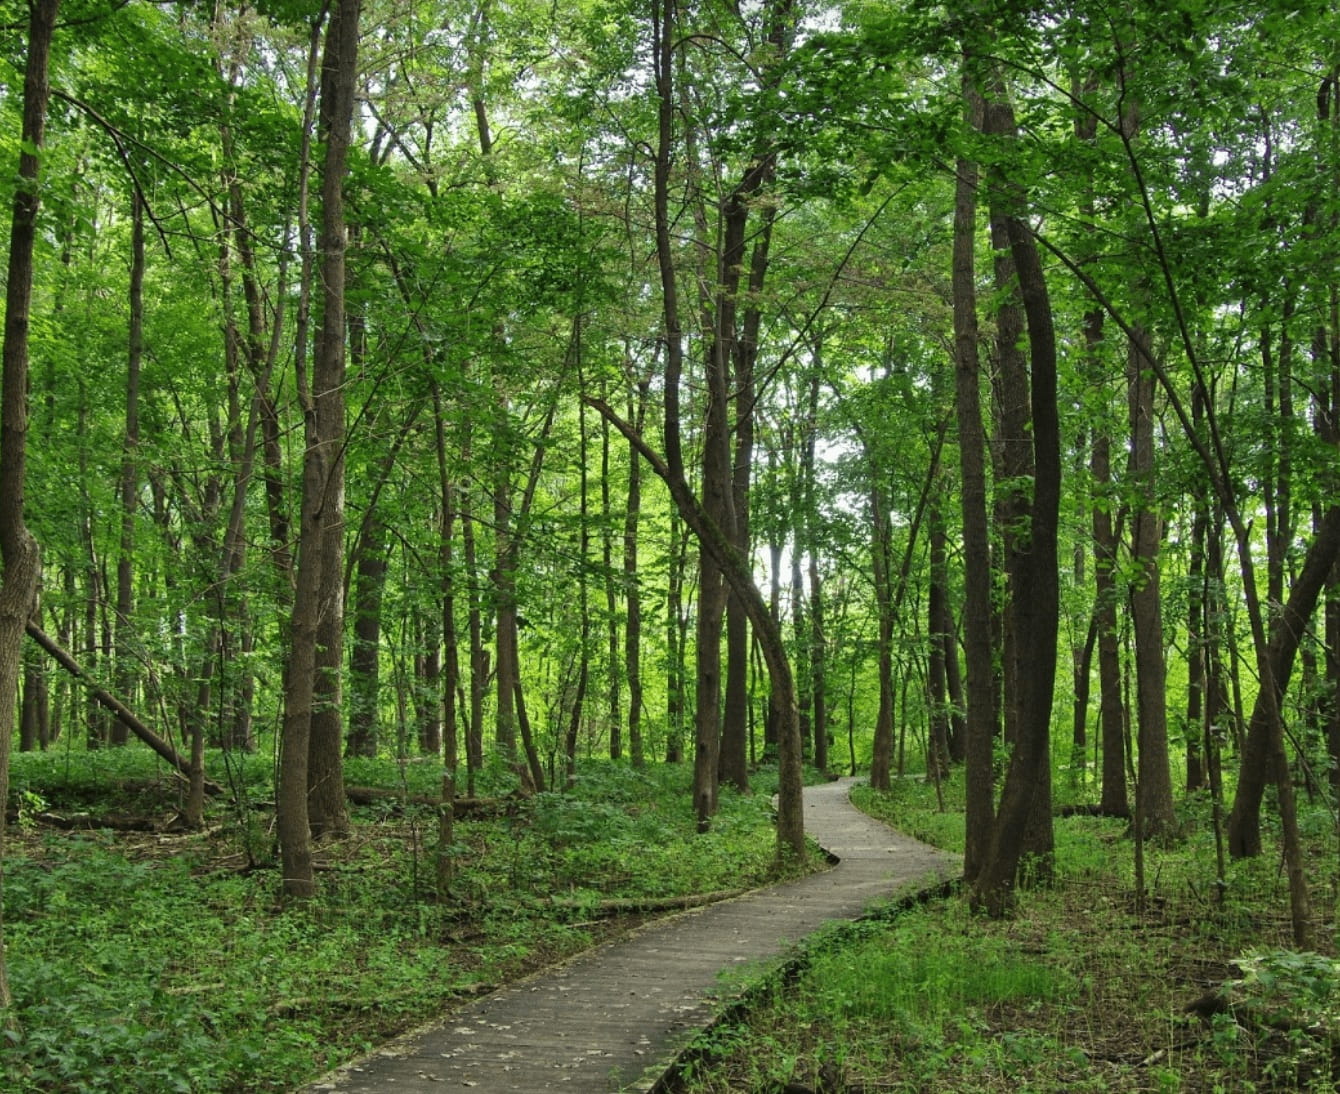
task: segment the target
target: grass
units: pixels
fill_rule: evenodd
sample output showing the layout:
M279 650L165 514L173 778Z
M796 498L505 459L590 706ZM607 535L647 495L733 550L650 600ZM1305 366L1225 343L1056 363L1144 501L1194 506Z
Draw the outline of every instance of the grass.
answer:
M356 811L353 836L318 849L320 897L304 910L279 906L268 759L232 757L239 804L215 803L205 833L56 832L38 821L44 811L128 814L168 821L176 804L176 782L141 749L14 756L14 799L20 808L6 854L5 925L16 1027L0 1044L0 1089L35 1091L284 1091L479 992L573 953L640 921L639 915L606 917L596 905L604 897L650 898L762 884L773 877L775 842L765 773L754 796L723 791L721 812L710 836L697 836L689 805L689 771L681 768L632 769L597 763L567 793L539 795L491 819L457 821L456 892L445 904L435 900L430 842L436 829L432 809L389 802ZM433 764L351 763L350 781L430 794L437 776ZM210 771L225 770L220 757L211 757Z
M971 915L960 897L937 900L831 933L807 950L799 971L764 984L754 1005L705 1034L672 1089L682 1094L799 1089L819 1091L1029 1091L1333 1091L1340 1083L1340 967L1331 957L1290 952L1286 884L1276 857L1233 863L1219 898L1208 803L1193 800L1184 806L1185 841L1148 851L1149 890L1139 902L1133 891L1132 848L1121 821L1083 816L1057 819L1056 883L1022 894L1014 916L997 922ZM947 784L949 812L938 811L934 787L908 780L884 795L861 789L854 797L863 808L909 833L955 851L962 849L961 785ZM1311 830L1318 841L1334 840L1324 819L1312 818ZM1334 850L1317 842L1314 863L1333 862ZM1317 908L1332 908L1334 895L1317 891Z

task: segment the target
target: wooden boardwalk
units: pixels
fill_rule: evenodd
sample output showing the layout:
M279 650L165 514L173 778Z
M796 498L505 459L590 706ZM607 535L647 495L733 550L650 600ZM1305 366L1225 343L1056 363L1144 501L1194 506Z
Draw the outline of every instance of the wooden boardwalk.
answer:
M656 922L621 939L593 948L562 966L501 989L399 1039L303 1088L306 1094L335 1091L362 1094L470 1089L481 1094L564 1090L578 1094L651 1088L695 1033L712 1021L721 972L778 956L829 921L858 919L872 903L914 886L930 886L960 873L958 858L933 849L860 814L847 800L852 779L805 789L806 832L840 859L834 869Z

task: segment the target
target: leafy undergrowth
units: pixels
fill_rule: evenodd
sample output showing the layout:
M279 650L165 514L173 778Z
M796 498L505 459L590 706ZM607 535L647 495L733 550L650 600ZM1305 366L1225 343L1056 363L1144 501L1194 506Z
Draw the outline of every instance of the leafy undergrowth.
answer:
M203 834L169 831L177 794L173 779L141 751L129 749L88 754L15 756L13 802L19 806L6 857L5 928L16 1025L0 1046L0 1088L30 1091L283 1091L488 988L568 956L645 919L645 915L608 915L598 902L608 898L654 898L756 885L774 877L775 841L765 772L751 797L723 791L720 817L707 837L693 832L687 770L594 765L569 792L513 802L493 818L457 821L453 898L440 903L433 892L434 810L390 800L354 812L354 834L317 851L321 895L308 909L279 906L268 761L232 759L234 803L214 805ZM351 763L350 782L431 794L437 775L433 764ZM42 818L83 812L157 818L158 832L52 831ZM485 780L482 794L502 788Z
M1290 952L1286 883L1275 856L1232 865L1220 900L1208 806L1196 801L1185 807L1186 839L1170 847L1148 849L1148 892L1135 900L1131 846L1122 821L1082 816L1057 820L1056 884L1022 894L1014 916L999 922L972 915L961 897L938 900L826 934L807 951L800 970L761 987L757 1004L708 1031L671 1089L683 1094L804 1090L827 1093L965 1091L1332 1091L1340 1088L1340 965L1330 956ZM908 781L886 794L857 791L858 804L906 831L961 850L962 815L937 811L934 788ZM1330 823L1315 817L1316 864L1334 860L1322 844ZM1333 923L1318 931L1333 949ZM1316 908L1332 907L1319 891Z

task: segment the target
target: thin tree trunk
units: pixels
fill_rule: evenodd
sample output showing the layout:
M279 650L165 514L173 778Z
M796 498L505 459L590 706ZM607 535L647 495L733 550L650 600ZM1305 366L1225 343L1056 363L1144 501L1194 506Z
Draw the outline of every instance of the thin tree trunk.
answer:
M809 691L811 699L812 764L821 771L827 771L829 763L829 735L826 687L826 642L822 580L820 566L820 520L816 482L815 463L822 340L816 336L814 370L808 381L802 445L801 475L803 487L803 512L797 528L797 543L804 542L809 590L809 631L807 637Z
M642 729L643 688L641 674L641 591L638 578L638 539L641 498L641 462L637 452L630 447L623 547L623 575L626 609L624 659L624 672L628 682L628 738L631 762L635 769L645 764L645 748ZM630 407L630 419L639 431L643 428L649 383L639 383L637 404Z
M668 554L666 632L667 654L666 687L666 744L665 757L667 763L680 763L683 757L685 679L684 674L684 653L686 642L686 626L683 596L685 564L685 538L682 532L682 523L677 512L672 511L670 518L670 540Z
M445 426L441 393L437 382L431 383L434 412L434 435L439 477L439 552L441 623L444 654L442 664L442 705L446 768L451 777L451 789L453 793L459 760L457 696L460 674L455 599L454 527L455 522L456 490L452 483L447 460ZM444 797L448 785L444 781Z
M1278 708L1288 684L1297 650L1318 600L1340 556L1340 506L1328 509L1317 535L1312 540L1300 572L1291 589L1288 600L1274 622L1267 653L1270 677L1274 683L1274 694L1266 695L1264 687L1257 695L1242 751L1240 773L1228 825L1229 850L1234 858L1254 856L1261 853L1260 806L1267 781L1289 782L1289 771L1276 768L1284 749L1271 744L1277 731L1271 722L1279 719Z
M566 782L570 787L576 778L577 746L589 678L590 656L590 597L588 575L590 536L587 409L583 403L579 408L579 546L578 647L577 651L578 673L577 683L569 713L569 722L566 740ZM603 477L607 479L608 471L608 435L607 424L602 421L602 435ZM611 738L610 759L620 759L622 748L616 746L618 732L613 722L610 727ZM608 516L607 487L602 484L606 499L606 517ZM605 561L607 574L609 563L608 553ZM605 533L606 545L609 536Z
M117 560L117 580L114 640L117 688L123 696L133 701L135 657L131 649L132 621L134 610L133 562L135 525L138 495L139 400L143 342L145 250L143 200L137 185L132 181L131 249L125 424L120 480L121 521ZM124 745L128 737L121 723L114 723L110 737L112 745Z
M881 488L877 484L871 489L873 567L878 619L878 637L877 646L879 702L875 726L869 785L876 790L888 790L890 785L893 745L893 713L895 700L893 686L892 647L894 624L894 611L891 568L891 531Z
M613 560L615 527L611 503L611 441L608 423L601 419L601 501L602 505L601 542L607 629L607 668L608 680L607 707L609 756L613 760L622 760L624 753L624 743L622 717L622 673L620 633L617 607L616 577Z
M950 763L949 744L949 703L944 635L940 629L948 618L948 586L947 533L944 514L940 502L940 492L936 491L931 503L929 524L930 578L927 601L929 650L927 678L930 708L927 774L937 782L947 775Z
M475 777L483 762L484 697L488 687L489 655L483 634L483 618L480 592L483 582L477 559L475 524L470 493L466 490L462 494L461 518L467 594L467 626L470 644L470 679L469 712L466 736L467 797L475 797Z
M1208 781L1204 760L1204 735L1202 731L1206 701L1207 667L1209 639L1204 625L1206 621L1205 586L1205 545L1209 521L1209 499L1199 496L1194 503L1190 557L1188 567L1187 642L1187 700L1185 721L1186 759L1186 792L1190 794L1206 788Z
M1106 816L1125 817L1130 815L1125 758L1125 710L1122 689L1117 613L1118 592L1115 574L1118 538L1114 528L1110 506L1111 479L1110 442L1105 430L1100 425L1094 436L1090 459L1091 473L1096 494L1092 512L1095 587L1093 612L1097 631L1100 738L1102 748L1100 811ZM1101 313L1093 312L1086 320L1086 329Z

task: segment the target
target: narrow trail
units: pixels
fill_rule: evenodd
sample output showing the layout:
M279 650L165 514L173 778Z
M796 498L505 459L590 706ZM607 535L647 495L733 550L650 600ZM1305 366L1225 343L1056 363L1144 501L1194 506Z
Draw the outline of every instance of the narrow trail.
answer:
M605 1091L648 1091L696 1032L707 1026L715 1013L713 994L722 971L775 957L828 922L858 919L871 904L917 884L928 887L960 873L959 857L933 849L861 814L849 801L852 778L805 789L805 831L840 860L831 870L663 920L584 953L568 963L502 989L409 1034L303 1088L304 1094L338 1091L359 1094L390 1091L431 1092L465 1088L484 1094L562 1089L587 1094Z

